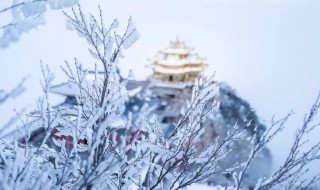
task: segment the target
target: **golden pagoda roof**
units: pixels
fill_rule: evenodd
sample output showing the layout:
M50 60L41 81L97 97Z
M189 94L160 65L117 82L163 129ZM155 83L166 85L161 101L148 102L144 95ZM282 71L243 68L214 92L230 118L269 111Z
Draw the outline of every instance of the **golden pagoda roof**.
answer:
M201 67L189 67L173 69L165 68L157 66L155 68L154 66L154 71L161 73L174 74L180 74L193 72L197 72L197 73L202 71L204 69Z
M153 71L153 78L157 80L169 82L180 83L188 83L194 81L196 77L208 66L205 62L206 58L198 56L198 54L194 52L194 49L187 46L185 42L181 41L177 38L175 41L171 42L168 47L161 51L156 55L152 65Z
M153 65L168 67L199 67L203 68L207 65L203 62L206 60L204 57L199 57L197 53L194 53L194 49L189 47L184 43L186 42L181 41L177 38L175 41L171 41L169 46L166 48L162 50L156 55L154 60Z
M162 53L168 55L187 55L191 53L194 49L190 47L189 47L184 43L186 42L181 41L177 38L175 41L171 41L169 47L166 48L166 49L159 51Z

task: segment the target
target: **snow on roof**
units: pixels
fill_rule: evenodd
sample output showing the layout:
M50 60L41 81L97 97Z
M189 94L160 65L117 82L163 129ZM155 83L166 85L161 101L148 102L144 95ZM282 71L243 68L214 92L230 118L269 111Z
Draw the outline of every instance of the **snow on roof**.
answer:
M76 84L70 83L62 83L62 84L54 86L51 87L50 90L53 94L54 93L67 96L74 96L78 94L79 94L79 88Z
M0 138L4 139L9 142L11 142L11 141L24 138L23 134L19 131L17 127L13 127L3 126L6 128L0 128L1 133L0 134ZM31 127L32 124L32 127L33 131L36 131L40 129L43 125L41 125L40 121L37 121L33 123L27 123L28 127ZM11 119L15 119L17 118L13 118Z
M191 51L189 49L185 49L184 47L184 49L176 48L166 48L168 49L164 49L160 51L161 53L168 54L182 55L186 55L190 53Z
M186 44L178 39L174 42L171 42L170 46L167 48L160 51L158 52L161 52L157 54L152 61L153 61L155 65L174 66L195 65L200 65L201 63L201 67L208 65L203 62L206 60L204 57L199 57L197 53L195 53L193 48L190 48L185 45ZM183 56L180 55L185 55Z
M93 71L89 71L89 72L86 76L86 80L89 81L94 81L96 76L95 77L95 72ZM101 71L97 72L97 77L103 79L104 75L104 71Z
M181 68L177 69L169 69L157 66L155 66L154 69L155 72L170 74L182 74L190 72L201 72L203 69L204 68L194 67Z
M143 87L144 87L149 83L148 80L140 80L142 81L136 80L128 80L126 84L126 89L129 91L137 88L138 87L142 86Z
M153 79L151 84L150 85L151 89L152 87L169 88L183 89L187 86L192 86L193 84L193 82L189 81L191 82L185 82L187 81L181 82L173 82L163 81L155 79Z
M128 90L128 94L131 98L132 97L139 93L143 88L141 85L140 87L134 88L136 89Z
M158 60L154 63L157 64L171 66L181 66L189 64L192 65L196 65L203 64L203 61L199 59L183 59L179 60Z

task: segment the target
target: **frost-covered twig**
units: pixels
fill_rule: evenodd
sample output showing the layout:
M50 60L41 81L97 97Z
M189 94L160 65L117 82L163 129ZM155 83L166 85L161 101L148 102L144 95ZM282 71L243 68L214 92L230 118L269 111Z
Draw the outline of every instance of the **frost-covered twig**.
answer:
M7 99L11 97L14 98L18 96L25 90L24 85L25 81L29 78L28 77L24 77L15 88L8 92L4 92L6 91L0 89L0 105L4 103Z
M139 37L131 18L129 19L128 24L125 31L123 35L118 35L114 29L118 26L118 21L115 19L108 29L105 27L101 8L99 7L100 14L99 15L99 19L96 19L93 15L89 15L89 22L86 18L81 9L80 5L78 5L78 9L72 9L72 16L64 12L67 18L67 22L71 25L70 27L74 28L80 35L85 37L88 42L92 46L89 50L91 54L100 61L103 67L104 75L101 97L100 98L100 108L105 104L105 97L109 94L108 84L110 83L109 78L112 72L118 72L117 64L122 48L126 48L130 47L132 43L136 41Z
M53 10L60 9L72 6L79 2L76 0L63 0L65 1L57 0L14 0L11 6L4 7L0 7L0 17L12 18L11 21L4 23L0 28L0 48L4 48L8 47L12 43L18 41L21 35L28 32L32 29L44 23L44 14L49 6Z
M286 189L307 189L320 180L319 175L315 176L309 180L305 179L305 174L309 172L308 165L312 162L320 159L320 143L319 141L312 145L311 147L307 148L304 145L309 141L306 140L308 133L312 132L319 124L312 125L312 122L316 115L320 107L319 95L314 103L311 108L309 113L305 118L302 127L298 129L296 133L294 142L286 159L283 165L278 168L269 178L261 178L255 186L254 190L267 190L277 186L282 185ZM243 187L242 181L245 174L250 166L252 161L261 150L280 132L286 127L286 123L293 113L291 111L287 116L277 121L272 120L271 126L264 133L259 140L256 137L256 135L253 136L251 145L252 149L250 154L243 168L238 174L234 174L235 189L239 189Z
M261 150L266 147L267 143L269 143L277 134L283 130L287 121L293 113L291 112L288 114L283 118L276 121L275 122L273 118L272 120L272 124L259 138L257 133L252 136L251 139L250 146L251 144L251 149L250 153L248 157L244 163L244 165L239 173L234 173L235 189L238 190L241 188L242 183L244 176L249 168L249 167L254 159ZM257 131L257 129L254 130Z

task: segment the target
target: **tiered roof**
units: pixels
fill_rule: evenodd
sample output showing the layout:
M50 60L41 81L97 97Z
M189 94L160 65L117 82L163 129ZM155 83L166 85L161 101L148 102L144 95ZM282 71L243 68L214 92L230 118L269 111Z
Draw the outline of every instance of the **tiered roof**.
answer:
M178 39L175 41L170 43L169 47L165 49L160 51L158 55L157 54L153 63L153 78L158 79L163 81L176 82L186 82L195 80L207 65L204 63L206 59L204 57L200 57L195 53L193 48L188 47L185 43Z

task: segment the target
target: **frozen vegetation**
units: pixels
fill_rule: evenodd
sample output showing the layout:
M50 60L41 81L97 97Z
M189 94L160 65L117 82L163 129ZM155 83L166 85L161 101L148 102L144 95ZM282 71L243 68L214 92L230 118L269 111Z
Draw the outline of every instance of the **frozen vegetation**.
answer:
M83 12L79 6L65 13L69 29L73 29L89 43L89 51L96 63L93 81L86 80L89 71L81 66L76 58L73 63L67 63L61 68L68 78L68 84L75 86L78 91L75 96L77 103L72 106L62 104L58 106L50 104L49 97L54 77L47 66L42 66L43 75L42 86L44 94L37 103L37 109L27 114L25 118L21 118L21 124L18 128L16 139L4 138L0 140L0 189L153 189L183 189L187 188L202 189L230 189L234 190L245 189L265 190L272 189L309 189L320 179L319 175L309 178L305 178L310 163L319 159L320 141L307 148L303 148L310 133L319 126L314 120L320 105L319 97L304 118L303 124L296 133L295 140L283 165L274 171L261 174L261 166L270 160L263 160L267 151L266 146L285 126L292 113L280 119L275 119L266 127L259 123L256 116L247 104L233 94L229 88L216 82L213 77L202 76L196 80L189 94L189 100L181 106L181 116L172 129L165 134L156 115L149 117L148 107L142 112L129 112L126 108L130 94L125 86L130 82L120 77L117 65L124 50L130 47L140 37L131 18L122 34L117 30L118 24L117 19L109 26L105 25L101 8L97 17ZM11 92L0 91L0 104L12 96L18 95L23 88L21 84ZM222 129L216 131L218 135L204 141L210 126ZM35 9L26 7L26 11L18 14L35 16L40 8ZM56 1L43 1L54 7L68 6L75 3L49 4ZM10 36L13 41L17 40L17 36ZM41 15L46 8L41 8ZM209 184L211 187L197 183ZM26 30L21 28L18 33ZM32 10L37 10L35 14Z
M0 48L7 48L10 44L19 40L21 35L28 32L32 29L36 27L45 23L44 16L45 13L48 9L57 10L68 7L70 7L78 3L78 0L14 0L12 4L8 4L8 2L2 2L0 6L0 16L3 20L7 19L7 21L3 23L0 23Z

